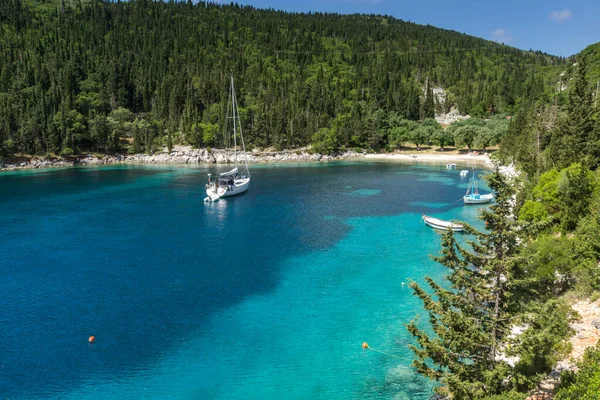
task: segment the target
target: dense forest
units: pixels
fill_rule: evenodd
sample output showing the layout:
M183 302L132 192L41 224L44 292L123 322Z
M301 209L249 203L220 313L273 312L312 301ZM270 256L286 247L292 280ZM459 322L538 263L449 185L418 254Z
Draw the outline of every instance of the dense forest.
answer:
M565 101L557 85L565 60L538 52L527 52L460 33L407 22L386 16L289 13L237 5L220 5L208 2L76 0L7 0L0 3L0 143L2 154L71 154L75 152L151 152L176 143L202 147L228 145L224 132L230 74L235 78L245 138L251 147L293 148L315 143L319 151L332 152L348 146L370 149L394 148L409 140L416 144L433 141L443 146L454 138L440 133L440 127L428 122L415 134L417 126L408 122L422 121L451 108L480 117L512 113L520 108L524 98L544 97ZM440 88L448 92L444 99L433 96L433 88ZM471 140L461 144L471 147Z

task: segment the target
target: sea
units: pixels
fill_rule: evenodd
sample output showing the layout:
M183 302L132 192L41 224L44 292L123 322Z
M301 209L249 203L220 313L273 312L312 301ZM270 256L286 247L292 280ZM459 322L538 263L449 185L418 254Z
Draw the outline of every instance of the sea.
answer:
M469 180L458 175L465 168L480 176L487 172L479 167L460 164L456 170L446 170L445 165L360 161L250 166L252 181L248 193L209 204L204 202L207 173L215 173L227 166L132 166L83 167L0 173L0 399L430 399L435 385L411 369L412 352L406 347L414 341L404 325L416 319L425 327L428 316L408 285L411 280L424 285L426 275L442 282L447 270L429 257L439 252L441 235L423 224L421 214L466 221L484 229L477 217L479 208L461 204Z

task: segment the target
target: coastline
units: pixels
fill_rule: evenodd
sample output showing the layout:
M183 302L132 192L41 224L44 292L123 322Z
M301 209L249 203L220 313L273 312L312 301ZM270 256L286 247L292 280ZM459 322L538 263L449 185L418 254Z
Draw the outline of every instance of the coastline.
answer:
M119 164L233 164L235 160L235 155L233 151L218 149L195 149L188 146L174 146L170 153L166 148L153 154L135 154L95 155L89 154L80 156L60 157L24 157L0 161L0 171L7 171L41 169L80 166L93 166ZM435 153L410 151L399 153L386 153L368 154L364 152L347 151L332 155L325 155L309 152L308 146L297 150L271 151L254 151L245 153L250 164L287 163L310 162L325 162L347 160L385 161L419 163L456 163L477 164L492 168L496 164L485 154L470 153L466 154ZM238 153L238 160L244 159L243 154ZM509 168L508 175L513 175L513 168Z
M410 161L439 162L452 163L456 162L477 163L489 163L489 157L484 154L455 154L433 153L424 153L411 152L409 153L395 153L387 154L383 153L371 154L366 154L364 159L397 161Z

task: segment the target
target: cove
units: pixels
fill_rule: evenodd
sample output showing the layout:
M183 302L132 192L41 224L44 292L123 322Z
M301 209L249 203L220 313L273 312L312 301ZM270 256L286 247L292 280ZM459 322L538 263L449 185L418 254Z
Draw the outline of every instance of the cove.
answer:
M248 194L211 204L202 203L206 173L217 169L205 166L187 167L119 166L1 174L0 289L0 396L10 398L183 398L230 399L313 398L428 399L432 386L410 369L409 335L403 326L423 310L404 282L411 278L421 283L425 274L440 279L446 271L428 258L439 250L439 236L420 222L421 213L473 222L478 209L456 202L464 192L464 179L440 166L415 166L393 163L353 162L346 163L252 166L253 183ZM364 341L399 358L361 350ZM87 337L94 334L97 343L89 346Z

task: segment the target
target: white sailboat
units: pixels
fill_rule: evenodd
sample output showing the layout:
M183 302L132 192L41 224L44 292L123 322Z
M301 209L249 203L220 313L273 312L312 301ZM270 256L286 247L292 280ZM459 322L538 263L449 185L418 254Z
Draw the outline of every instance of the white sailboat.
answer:
M203 200L206 202L212 202L224 197L234 196L246 192L249 188L251 176L249 172L247 158L237 103L234 85L233 77L231 77L231 95L230 99L232 106L232 116L227 118L232 118L233 124L234 156L234 162L235 166L232 170L221 173L213 180L211 180L211 173L208 174L208 182L206 185L206 191L207 197ZM244 158L244 164L241 172L238 164L237 143L237 135L238 127Z
M477 180L474 176L470 179L468 188L466 193L463 199L465 204L482 204L490 202L494 197L493 193L485 194L479 194L477 184Z

